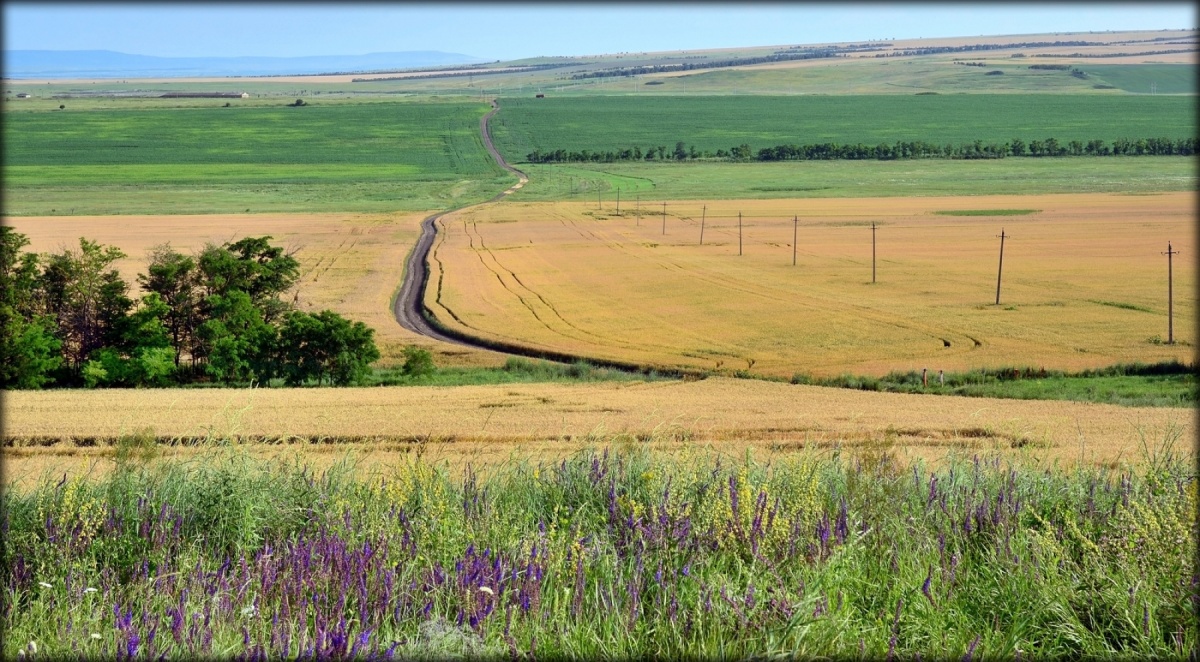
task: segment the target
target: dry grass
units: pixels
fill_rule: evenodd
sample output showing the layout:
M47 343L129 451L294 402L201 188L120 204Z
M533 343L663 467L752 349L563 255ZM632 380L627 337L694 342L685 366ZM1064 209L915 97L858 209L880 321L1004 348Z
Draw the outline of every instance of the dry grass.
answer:
M329 389L228 389L5 392L5 481L28 482L48 471L74 473L111 468L114 439L147 431L162 442L180 444L163 448L163 457L183 457L196 450L182 444L234 439L261 453L299 452L319 464L354 448L368 465L402 461L418 453L454 464L488 464L525 456L553 460L589 445L651 445L666 450L710 444L724 453L782 454L803 447L887 450L901 457L943 458L947 453L1001 451L1049 462L1107 464L1138 461L1143 438L1152 447L1173 434L1192 440L1194 414L1187 409L1122 407L1058 401L1020 401L874 393L714 377L703 381Z
M642 204L640 227L629 200L616 215L611 199L598 211L595 203L505 203L474 208L445 218L445 237L431 262L433 283L443 283L427 292L427 303L442 321L480 336L592 357L657 365L790 376L795 372L881 374L894 370L959 370L1017 364L1072 370L1132 361L1191 360L1194 354L1195 259L1174 260L1175 333L1178 346L1154 344L1151 338L1167 336L1167 241L1184 256L1196 255L1194 193L1136 196L1103 194L743 201L695 200L667 202L666 235L662 234L661 203ZM935 211L1037 209L1037 213L1011 216L946 216ZM1001 306L994 305L1001 228L1006 232ZM878 283L871 284L871 223L877 223ZM792 266L793 214L800 217L797 266ZM744 214L744 255L738 256L738 211ZM698 245L702 206L707 206L704 246Z
M401 280L404 261L416 239L423 213L403 214L273 214L53 217L6 217L3 223L29 236L31 252L55 252L64 247L76 247L81 236L121 248L128 256L116 265L126 280L136 288L136 274L146 271L147 253L152 247L168 242L179 251L188 252L202 248L207 242L220 243L249 236L271 235L274 243L293 251L301 264L301 277L297 286L300 308L307 310L331 309L352 319L362 321L374 329L385 365L396 363L405 344L417 344L437 352L438 365L496 365L504 360L497 355L434 343L403 329L391 318L390 301Z

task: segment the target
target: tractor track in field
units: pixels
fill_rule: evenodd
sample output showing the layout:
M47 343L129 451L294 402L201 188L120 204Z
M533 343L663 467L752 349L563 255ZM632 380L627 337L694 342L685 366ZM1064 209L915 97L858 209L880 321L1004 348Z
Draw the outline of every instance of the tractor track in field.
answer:
M421 225L421 233L405 264L404 278L392 304L393 316L402 327L417 334L439 341L520 356L572 363L585 360L597 366L642 373L654 370L662 374L689 375L696 371L647 366L625 362L596 359L549 350L540 350L518 344L472 336L442 324L424 302L425 293L430 277L429 258L437 259L434 245L438 238L438 225L446 215L475 206L497 202L523 187L529 181L525 173L509 165L494 146L488 126L489 121L499 108L497 101L493 100L491 110L480 119L480 131L484 146L498 165L517 176L518 182L485 202L435 213L425 218ZM447 313L466 328L471 327L443 305ZM441 281L438 285L438 300L440 305Z

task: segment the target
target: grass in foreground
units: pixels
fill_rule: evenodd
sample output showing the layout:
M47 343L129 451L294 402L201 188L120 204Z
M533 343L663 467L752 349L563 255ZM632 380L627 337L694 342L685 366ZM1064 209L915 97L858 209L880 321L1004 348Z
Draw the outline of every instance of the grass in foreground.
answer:
M1195 534L1198 477L1169 441L1135 468L1087 469L1002 465L999 459L959 458L940 468L898 466L882 446L853 457L800 453L768 466L698 453L675 457L649 454L627 440L613 439L619 450L585 450L560 464L511 463L486 475L455 475L417 459L384 476L368 476L350 460L319 476L295 464L256 461L237 449L218 448L190 463L141 464L153 451L130 440L118 449L118 470L102 481L47 479L37 490L3 493L4 654L138 658L249 657L563 657L570 658L806 656L1127 657L1185 658L1197 645Z
M1191 407L1200 402L1200 388L1195 367L1176 361L1151 364L1120 364L1099 369L1070 372L1019 367L985 369L944 374L944 383L939 383L936 373L928 373L924 384L921 373L915 371L893 372L881 378L844 375L832 378L819 378L798 374L791 379L792 383L892 392L1036 400L1066 400L1140 407L1150 406Z

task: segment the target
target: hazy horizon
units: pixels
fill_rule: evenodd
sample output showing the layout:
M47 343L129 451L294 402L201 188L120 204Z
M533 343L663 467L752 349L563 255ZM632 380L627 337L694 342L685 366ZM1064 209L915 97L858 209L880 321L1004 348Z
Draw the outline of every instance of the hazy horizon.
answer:
M331 57L419 51L442 51L490 61L546 56L582 56L637 52L657 52L877 40L1136 30L1195 29L1197 13L1192 3L1007 5L875 3L826 4L670 5L583 4L310 5L86 4L13 2L3 5L5 51L79 51L102 50L149 57Z

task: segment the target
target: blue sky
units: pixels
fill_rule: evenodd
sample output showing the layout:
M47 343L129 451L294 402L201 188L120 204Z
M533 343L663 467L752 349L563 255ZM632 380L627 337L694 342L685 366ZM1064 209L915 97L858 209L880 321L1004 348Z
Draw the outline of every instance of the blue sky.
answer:
M898 3L790 4L552 4L294 4L87 4L4 2L4 49L15 50L109 50L153 56L267 56L348 55L392 51L436 50L502 60L548 55L574 55L909 38L1139 29L1196 28L1197 12L1192 2L1148 4L1079 3L935 4Z

